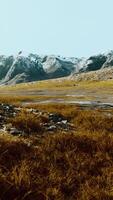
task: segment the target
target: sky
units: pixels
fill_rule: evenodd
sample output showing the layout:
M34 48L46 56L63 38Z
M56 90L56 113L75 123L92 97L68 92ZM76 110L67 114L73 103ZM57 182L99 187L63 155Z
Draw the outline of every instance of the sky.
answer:
M40 55L45 54L51 55L51 54L64 56L71 57L69 56L80 57L87 57L96 54L113 50L113 0L0 0L0 54L5 54L7 55L16 54L21 50L25 53L35 53Z

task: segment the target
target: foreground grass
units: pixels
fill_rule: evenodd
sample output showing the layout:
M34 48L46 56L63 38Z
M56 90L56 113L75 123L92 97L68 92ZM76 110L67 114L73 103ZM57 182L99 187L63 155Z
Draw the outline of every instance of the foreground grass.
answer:
M26 113L25 107L19 115L11 121L16 128L26 131L27 135L22 137L0 134L0 200L74 200L113 200L113 120L112 111L108 111L111 115L109 117L108 112L99 110L81 110L81 108L70 105L35 105L35 109L39 109L50 112L58 112L68 119L68 121L74 125L74 129L67 132L62 131L53 133L45 133L41 124L49 119L45 118L38 118L31 113ZM32 135L34 131L36 135Z
M12 200L33 200L49 200L62 200L66 199L73 200L88 200L92 199L99 200L109 200L113 199L113 135L108 135L95 133L91 135L85 132L80 133L57 133L53 135L47 135L39 140L31 139L31 146L29 146L26 140L8 136L0 136L0 199L5 200L7 199Z

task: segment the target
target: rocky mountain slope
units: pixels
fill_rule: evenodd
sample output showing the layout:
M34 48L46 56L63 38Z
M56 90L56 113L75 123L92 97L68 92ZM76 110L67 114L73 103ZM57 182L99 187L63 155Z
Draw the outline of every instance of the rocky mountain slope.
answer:
M16 57L12 56L7 57L5 56L0 56L0 83L1 85L8 84L14 84L24 82L28 82L42 80L56 78L67 76L69 75L76 70L76 66L79 61L79 59L73 58L66 59L55 56L40 56L32 54L31 54L27 56L26 57L19 54Z
M111 51L106 54L102 54L90 57L90 58L84 60L84 63L81 68L80 67L79 73L74 72L74 73L69 76L69 79L78 80L76 81L91 80L104 80L113 79L113 51Z
M113 79L113 68L111 67L107 68L101 69L94 71L90 71L86 73L86 72L75 74L75 73L68 77L68 79L74 80L77 81L91 81L89 80L94 81L101 81Z
M102 72L107 78L106 74L106 70L103 69L109 68L110 70L108 70L110 75L109 75L111 79L113 75L110 71L112 69L113 63L113 51L108 52L110 53L105 54L101 54L87 58L66 58L58 56L41 56L34 54L30 54L27 56L23 56L21 52L16 56L0 56L0 85L8 84L15 84L25 82L29 82L41 80L51 79L56 78L65 77L69 76L69 77L77 79L81 77L84 79L84 73L86 74L87 72L96 71L96 73L94 72L93 74L98 74L98 70L100 70L99 73L99 78ZM92 78L92 73L88 73L86 78L87 80L90 75ZM98 80L98 75L97 78Z

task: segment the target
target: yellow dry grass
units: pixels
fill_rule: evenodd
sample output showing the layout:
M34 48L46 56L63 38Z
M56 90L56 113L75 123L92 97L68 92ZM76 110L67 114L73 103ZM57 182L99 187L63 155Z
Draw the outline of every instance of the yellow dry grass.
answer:
M62 131L58 132L58 131L50 133L45 132L41 124L48 121L47 117L42 118L38 118L31 114L26 113L25 109L16 117L10 120L15 127L29 134L24 137L13 136L6 134L0 134L0 200L113 200L113 110L106 111L98 110L81 110L80 106L57 104L50 104L48 105L29 105L29 107L50 112L59 113L63 115L68 121L74 125L74 129L66 132ZM93 82L81 83L71 87L85 88L89 89L93 88L99 90L104 88L110 91L113 87L113 81L106 82ZM17 99L2 97L1 102L16 103L26 99L26 97L17 97ZM72 83L67 81L64 88L70 88ZM25 88L25 85L21 86L14 86L17 87L21 87Z
M85 131L84 132L66 133L57 133L50 135L46 135L45 137L41 138L41 142L31 140L36 144L28 147L27 143L23 140L10 138L8 141L6 137L1 137L0 142L0 199L3 200L9 199L10 200L33 200L46 200L50 199L59 200L63 200L67 199L74 200L88 200L92 199L99 200L113 200L113 177L112 179L113 171L113 136L111 135L101 134L97 132L90 134Z
M5 88L5 90L14 91L18 90L17 91L25 89L28 90L41 90L45 89L54 90L71 89L75 88L76 89L84 89L82 88L89 89L96 89L105 88L109 88L113 89L113 80L97 81L77 81L65 79L61 78L62 79L57 79L41 81L36 82L26 83L19 84L12 86L2 86L0 89L2 92Z
M26 113L25 110L21 113L12 121L18 129L19 127L29 132L29 137L19 137L1 134L0 137L0 199L3 200L52 200L89 200L93 199L98 200L113 200L113 132L113 116L109 117L102 111L82 110L78 107L68 106L64 107L60 105L49 106L43 107L41 109L60 113L65 116L68 120L74 124L75 130L66 132L62 131L50 134L42 132L42 129L39 129L40 125L40 122L46 119L37 119L31 114ZM31 135L35 130L35 136Z

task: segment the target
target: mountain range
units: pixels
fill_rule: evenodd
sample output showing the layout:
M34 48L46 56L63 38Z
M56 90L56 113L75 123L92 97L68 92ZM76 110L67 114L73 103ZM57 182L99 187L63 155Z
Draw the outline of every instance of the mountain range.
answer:
M88 58L79 58L73 57L67 58L59 56L55 56L53 55L49 56L45 55L46 56L40 56L36 54L30 54L27 56L23 56L21 52L16 56L10 55L12 56L7 56L1 55L0 58L0 85L8 85L26 82L30 82L34 81L51 79L63 77L68 77L75 78L84 74L88 73L89 75L86 76L90 76L89 72L93 72L97 74L99 70L100 74L107 69L111 69L112 71L113 63L113 51L109 51L111 52L104 54L95 55ZM113 78L112 75L111 78Z

